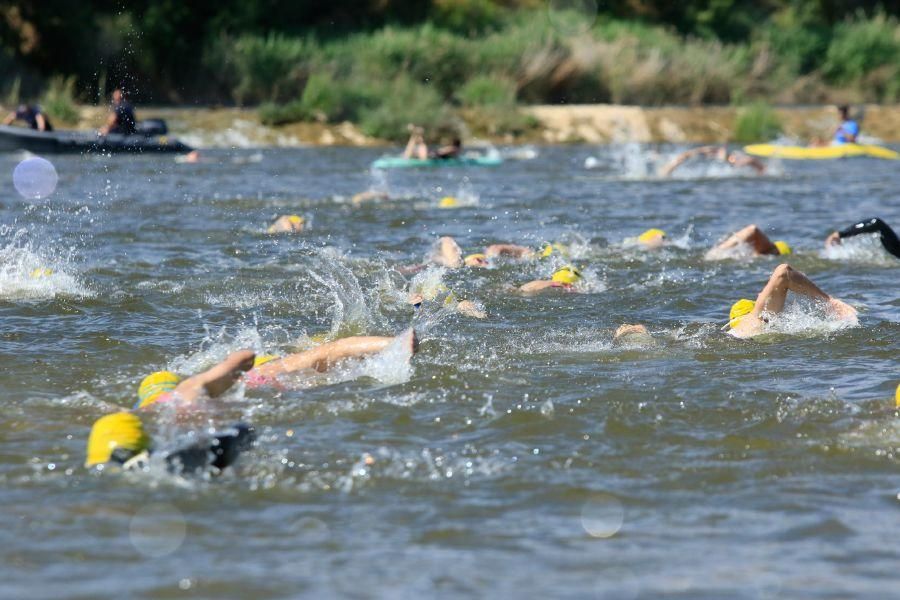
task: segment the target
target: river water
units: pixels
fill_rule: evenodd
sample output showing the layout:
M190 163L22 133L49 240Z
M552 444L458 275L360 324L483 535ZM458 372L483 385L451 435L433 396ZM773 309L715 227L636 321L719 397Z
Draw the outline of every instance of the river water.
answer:
M53 195L28 202L13 187L11 174L24 155L0 155L0 388L5 406L0 416L0 595L11 598L188 597L441 597L683 598L890 597L900 584L900 420L893 405L900 347L899 263L868 238L825 253L822 240L833 229L875 215L900 228L900 171L892 162L863 159L772 165L772 176L756 177L715 165L687 164L672 181L647 176L655 148L585 147L536 148L496 168L369 172L379 149L210 150L201 164L178 164L170 157L50 157L60 178ZM105 413L133 406L141 377L162 367L193 374L238 348L283 354L347 334L394 334L414 324L421 347L410 363L391 355L343 366L328 375L303 375L285 390L234 388L222 397L201 402L188 417L149 411L142 418L160 447L194 431L244 420L256 426L259 444L220 476L180 477L157 467L142 473L91 472L82 467L89 425ZM767 336L741 342L720 332L732 301L757 294L778 262L772 258L706 261L703 254L718 238L750 222L794 246L790 264L860 310L858 326L831 322L813 307L798 302ZM439 235L453 235L468 254L494 242L565 242L570 257L496 264L488 269L427 269L411 276L405 268L422 262ZM410 286L444 286L483 305L488 317L478 321L428 301L418 313L404 301ZM576 292L523 297L513 287L549 274L569 261L585 274ZM310 225L302 235L269 237L263 230L279 213L305 215ZM650 227L662 227L674 243L659 251L645 251L622 242ZM656 342L622 346L611 341L617 325L644 322ZM353 205L351 195L370 188L389 192L390 199ZM455 208L438 207L447 194L460 199Z

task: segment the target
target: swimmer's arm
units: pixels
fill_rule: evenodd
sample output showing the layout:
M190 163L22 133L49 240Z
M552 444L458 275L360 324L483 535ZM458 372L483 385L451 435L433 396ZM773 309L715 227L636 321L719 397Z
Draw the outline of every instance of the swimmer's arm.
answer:
M377 353L383 350L397 338L391 337L369 336L354 336L326 343L307 351L286 356L279 360L272 361L256 368L254 371L265 377L274 377L278 375L308 369L324 372L342 360L352 358L360 358Z
M489 257L496 256L506 256L516 258L522 258L527 257L533 254L533 251L529 248L513 244L494 244L489 246L485 250L485 255Z
M715 246L713 250L726 250L737 246L740 244L747 244L753 247L754 251L759 254L770 254L779 255L778 249L757 225L751 224L729 236L727 239Z
M540 292L548 289L562 287L562 284L551 280L535 280L522 285L519 289L520 293L528 294Z
M11 112L3 119L2 124L4 125L8 125L12 124L15 120L16 118L16 114L15 112Z
M40 131L46 131L47 127L47 123L46 119L43 114L39 112L35 117L39 132Z
M782 311L784 307L788 291L828 303L832 298L802 273L785 264L781 264L774 271L768 282L758 296L753 310L750 314L759 319L763 311L778 313Z
M250 350L242 350L232 353L219 364L204 372L188 378L179 383L173 392L182 400L188 402L194 401L204 392L211 397L219 396L229 389L239 378L243 373L253 368L255 353Z

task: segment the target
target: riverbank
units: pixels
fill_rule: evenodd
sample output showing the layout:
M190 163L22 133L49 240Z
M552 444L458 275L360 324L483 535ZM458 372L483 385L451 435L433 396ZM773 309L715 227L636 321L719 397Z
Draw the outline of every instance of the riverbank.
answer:
M535 126L522 135L490 135L479 118L463 118L463 129L468 130L466 138L484 140L500 144L542 143L546 144L639 142L644 143L703 143L733 141L736 121L742 108L729 106L691 107L645 107L598 104L594 105L541 105L521 108L524 114L533 117ZM314 122L272 126L262 124L256 110L247 108L164 108L140 107L139 118L163 118L168 122L171 132L196 147L250 147L259 146L294 147L307 145L338 146L383 146L391 142L364 135L357 126L349 122L330 124ZM806 141L815 136L828 137L837 123L833 105L777 107L772 109L781 124L784 136ZM863 129L865 134L888 143L900 142L900 104L886 105L860 105L855 109L864 116ZM97 128L104 121L104 107L84 106L79 109L79 129Z

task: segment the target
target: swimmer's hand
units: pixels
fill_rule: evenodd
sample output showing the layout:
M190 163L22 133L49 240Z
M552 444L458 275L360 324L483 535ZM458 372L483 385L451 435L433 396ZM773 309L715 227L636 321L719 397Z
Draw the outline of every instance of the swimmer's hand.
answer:
M825 241L825 247L833 246L841 244L841 239L839 233L835 231L828 236Z

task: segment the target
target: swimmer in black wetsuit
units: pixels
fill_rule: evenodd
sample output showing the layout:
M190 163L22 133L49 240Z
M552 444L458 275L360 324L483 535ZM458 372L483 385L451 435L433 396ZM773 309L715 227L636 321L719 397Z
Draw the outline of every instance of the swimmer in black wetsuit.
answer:
M882 244L886 251L900 259L900 240L895 232L883 221L879 218L873 218L868 220L856 223L845 229L840 231L836 231L829 235L825 242L826 247L833 245L839 245L842 239L868 233L878 233Z
M105 416L94 423L88 441L86 467L104 464L117 465L126 470L139 470L146 467L154 451L149 436L144 432L142 422L134 413L124 411ZM164 459L170 472L193 473L212 467L221 470L234 463L240 453L251 448L256 438L254 428L240 422L224 431L201 439L181 448L164 453Z

